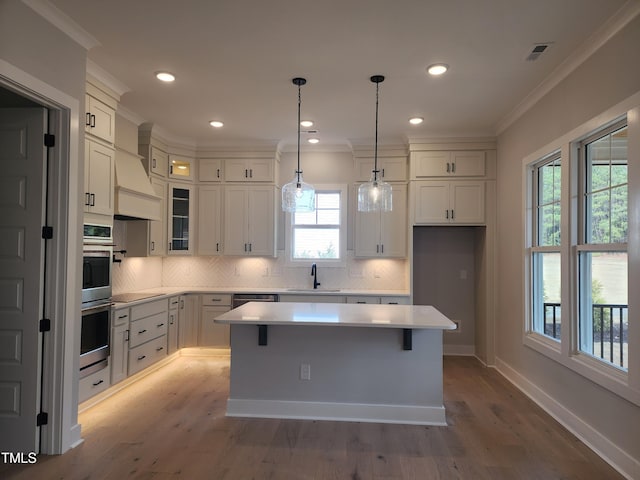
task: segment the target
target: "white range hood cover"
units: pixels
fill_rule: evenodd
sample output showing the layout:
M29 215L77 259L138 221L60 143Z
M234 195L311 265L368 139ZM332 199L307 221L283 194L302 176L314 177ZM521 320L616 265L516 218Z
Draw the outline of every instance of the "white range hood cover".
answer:
M131 219L161 220L161 198L156 195L141 161L141 157L122 150L117 150L115 158L115 200L114 213L116 218Z

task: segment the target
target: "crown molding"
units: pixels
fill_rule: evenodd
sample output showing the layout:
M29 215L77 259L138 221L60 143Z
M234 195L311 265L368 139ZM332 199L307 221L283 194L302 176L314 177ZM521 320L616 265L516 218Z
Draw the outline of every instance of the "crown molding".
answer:
M86 72L117 94L120 98L125 93L126 93L132 90L122 82L98 65L90 59L87 59Z
M120 116L139 127L143 123L145 122L144 118L132 111L120 105L119 104L115 114Z
M555 87L567 77L615 35L619 32L640 13L640 2L636 0L629 0L596 31L566 60L553 70L549 76L523 99L515 108L496 124L496 135L501 134L518 119L523 115Z
M99 41L60 10L49 2L45 0L22 0L23 3L43 18L68 36L87 51L95 47L101 45Z

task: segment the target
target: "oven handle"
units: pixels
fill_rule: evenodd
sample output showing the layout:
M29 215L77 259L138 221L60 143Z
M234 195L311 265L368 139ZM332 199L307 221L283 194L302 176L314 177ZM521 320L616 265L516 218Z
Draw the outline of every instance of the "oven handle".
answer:
M112 304L109 300L109 302L101 303L97 305L88 306L82 308L82 314L98 312L108 310L112 309L111 308Z

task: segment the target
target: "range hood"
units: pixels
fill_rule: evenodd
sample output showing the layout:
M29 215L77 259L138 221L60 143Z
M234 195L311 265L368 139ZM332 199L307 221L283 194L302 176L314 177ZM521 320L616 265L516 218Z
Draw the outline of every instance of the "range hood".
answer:
M148 176L142 164L140 157L123 150L117 149L115 157L115 193L114 218L121 220L161 220L161 198L157 196L151 184Z

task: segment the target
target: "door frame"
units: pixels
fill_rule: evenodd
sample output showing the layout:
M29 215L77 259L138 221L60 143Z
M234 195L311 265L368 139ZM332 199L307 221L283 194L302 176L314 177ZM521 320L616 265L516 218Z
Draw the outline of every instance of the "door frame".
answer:
M56 135L55 147L49 149L48 189L47 196L49 226L53 227L54 238L47 242L47 262L43 273L47 297L44 304L45 313L51 320L51 331L45 334L42 352L43 359L42 410L48 413L48 422L40 431L40 454L60 454L82 442L78 421L78 371L79 365L80 311L82 232L82 211L79 207L83 176L83 163L80 157L80 138L79 126L81 99L74 98L0 58L0 87L10 90L41 105L49 110L49 133Z

